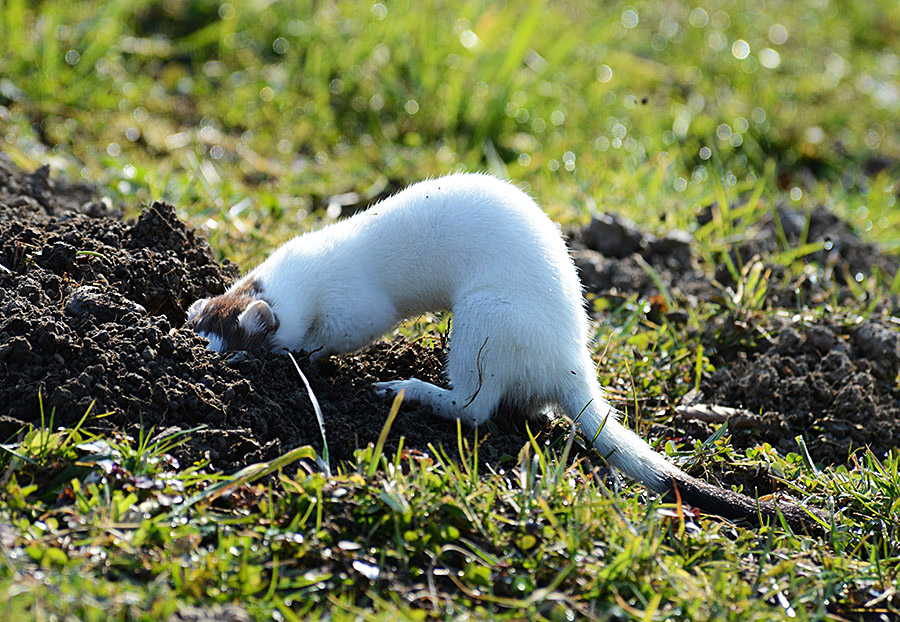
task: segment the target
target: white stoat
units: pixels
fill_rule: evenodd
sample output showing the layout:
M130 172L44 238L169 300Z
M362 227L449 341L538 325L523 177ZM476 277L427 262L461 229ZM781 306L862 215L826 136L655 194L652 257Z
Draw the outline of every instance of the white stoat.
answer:
M222 295L193 303L187 321L218 351L249 349L303 349L318 357L361 349L402 321L429 311L452 310L453 320L447 369L451 388L445 389L415 378L379 383L376 389L385 394L405 390L405 399L430 405L437 416L477 425L486 422L502 402L532 415L554 406L576 421L581 432L610 463L657 492L678 492L682 500L722 516L748 518L777 515L776 506L704 483L676 468L618 421L598 382L589 347L590 337L580 281L558 227L529 196L512 185L484 174L458 174L420 182L355 216L289 241ZM794 525L813 523L804 509L788 503L778 508Z

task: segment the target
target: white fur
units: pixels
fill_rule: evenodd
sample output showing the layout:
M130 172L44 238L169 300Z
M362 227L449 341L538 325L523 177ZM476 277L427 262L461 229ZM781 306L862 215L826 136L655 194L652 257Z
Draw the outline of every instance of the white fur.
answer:
M239 325L245 330L249 332L259 332L275 325L275 318L274 313L269 304L262 300L256 300L245 308L238 318Z
M204 298L195 301L189 308L187 314L187 321L189 322L202 313L208 304L209 298Z
M225 352L227 344L221 337L213 333L199 332L198 335L208 340L208 348L216 352Z
M486 175L460 174L421 182L353 217L291 240L244 278L256 280L280 325L273 339L278 346L315 352L319 356L356 350L374 341L401 321L429 311L453 310L453 321L447 370L452 389L444 389L414 378L378 384L380 392L406 391L406 399L431 405L436 415L477 425L486 421L504 398L533 414L555 404L576 421L582 432L611 463L660 492L666 489L669 476L678 471L637 436L622 426L604 397L589 350L589 325L575 268L557 227L531 198L510 184Z

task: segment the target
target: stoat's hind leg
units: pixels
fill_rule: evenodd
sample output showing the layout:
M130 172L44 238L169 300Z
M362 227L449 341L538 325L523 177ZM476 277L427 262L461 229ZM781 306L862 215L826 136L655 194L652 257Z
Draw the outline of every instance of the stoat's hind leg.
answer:
M483 424L492 416L509 391L515 359L515 350L518 338L502 318L510 312L508 305L484 295L470 296L455 305L447 366L447 372L451 385L451 389L444 389L418 379L401 380L377 383L376 388L381 395L394 394L405 389L405 399L430 405L437 416L448 419L459 419L470 425Z

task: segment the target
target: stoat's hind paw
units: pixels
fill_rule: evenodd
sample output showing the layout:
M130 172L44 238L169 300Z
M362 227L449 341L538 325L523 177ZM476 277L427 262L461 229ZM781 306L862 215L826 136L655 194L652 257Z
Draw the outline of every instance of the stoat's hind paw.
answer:
M375 383L375 389L377 394L384 397L392 397L403 391L405 401L431 405L436 412L446 410L448 398L450 392L427 382L414 378L404 380L398 380Z

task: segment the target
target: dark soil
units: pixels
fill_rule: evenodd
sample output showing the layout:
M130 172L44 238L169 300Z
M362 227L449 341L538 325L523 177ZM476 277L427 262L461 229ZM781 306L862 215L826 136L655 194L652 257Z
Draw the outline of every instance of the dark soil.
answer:
M874 277L876 271L889 284L900 267L900 257L880 252L877 247L862 240L847 223L839 218L825 206L819 204L806 215L782 204L765 215L730 253L733 263L739 267L756 257L764 257L768 254L791 248L807 243L820 243L823 248L804 258L807 263L807 270L797 278L786 274L782 266L769 266L773 271L773 281L790 281L770 290L769 299L772 306L793 307L803 303L816 303L835 289L842 295L849 295L846 285L851 280ZM717 281L729 286L735 285L732 276L722 263L716 270ZM699 216L701 220L710 217L705 212Z
M308 395L291 361L285 355L215 354L192 331L181 329L187 307L197 298L218 294L239 274L234 264L218 264L206 243L182 223L171 206L159 203L146 207L135 221L123 221L119 211L97 197L90 187L51 181L45 168L29 174L16 169L0 153L0 440L8 439L29 425L38 425L54 411L53 425L74 426L88 409L107 417L88 417L87 428L136 435L141 426L159 431L201 427L178 455L183 463L208 458L214 468L230 471L307 443L321 449L320 433ZM900 445L897 375L900 365L900 327L868 322L851 326L823 323L768 327L777 339L751 338L759 333L747 328L714 356L719 371L703 381L704 398L717 403L742 406L759 415L750 425L735 426L735 442L746 447L765 440L785 450L797 450L792 438L804 435L817 462L845 462L848 448L868 444L880 452ZM413 376L440 382L441 351L396 337L358 353L317 362L298 360L323 408L332 460L352 459L353 451L377 440L390 406L372 392L372 382ZM578 234L572 244L590 292L652 296L656 287L643 264L650 264L672 293L705 301L719 293L693 255L690 236L679 231L658 239L617 218L605 217ZM401 435L407 448L425 451L442 446L451 458L456 458L457 425L433 417L428 409L405 404L392 428L386 448L396 449ZM521 419L513 414L497 418L482 431L481 459L497 464L516 456L528 437ZM871 252L847 228L838 248ZM547 422L531 424L532 431L547 436L565 432ZM675 420L677 431L709 432L693 422ZM720 325L710 350L726 330Z
M646 298L661 293L651 274L655 272L672 295L690 305L700 302L721 300L727 289L735 289L734 278L722 259L714 266L708 267L695 255L691 234L674 229L661 237L642 231L632 222L617 215L599 214L583 229L569 232L574 256L587 291L605 296L624 297L635 294ZM729 252L732 263L738 270L757 257L764 262L768 255L809 243L821 243L822 249L804 257L808 269L799 275L788 274L783 266L766 263L766 267L772 270L767 297L770 306L791 308L808 304L818 304L836 291L840 297L849 296L847 281L861 277L869 278L877 271L889 284L900 267L900 256L883 253L874 245L866 242L845 222L821 204L805 214L784 205L778 205L755 223ZM713 207L709 207L696 216L699 225L709 222Z
M688 232L674 230L660 238L638 229L636 224L620 216L609 214L598 214L585 228L569 232L569 243L584 286L589 293L615 297L625 297L634 294L644 297L661 294L651 274L655 272L674 296L694 302L713 299L721 294L722 289L716 287L702 269L692 250L692 237Z
M778 335L771 339L760 336L745 348L720 353L712 358L719 370L705 378L701 388L703 402L743 408L748 411L728 420L733 444L744 448L767 442L784 453L801 451L795 437L802 436L814 461L821 464L844 463L852 450L867 447L880 456L891 449L900 447L900 391L897 384L900 371L900 326L870 320L844 325L822 322L813 323L769 320L766 333ZM694 434L702 437L713 430L700 424ZM675 422L682 428L698 422Z

